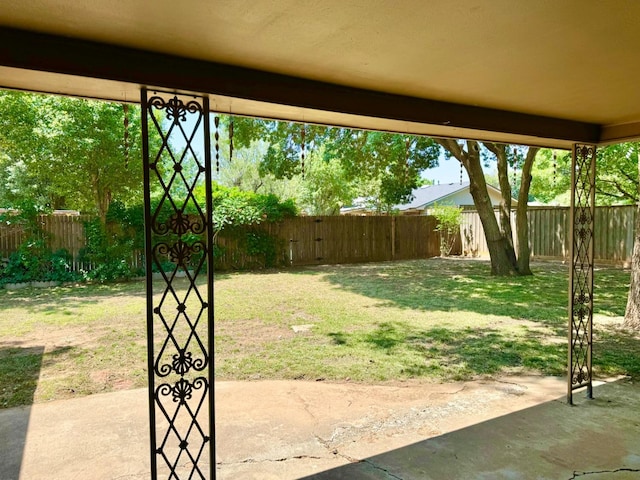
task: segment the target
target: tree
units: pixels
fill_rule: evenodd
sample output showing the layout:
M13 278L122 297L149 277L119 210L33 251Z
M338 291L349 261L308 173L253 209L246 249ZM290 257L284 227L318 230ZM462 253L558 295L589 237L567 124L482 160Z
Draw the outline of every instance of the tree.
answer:
M306 167L303 181L301 183L300 204L309 215L339 215L341 207L350 204L356 194L353 182L349 180L342 164L336 157L323 162L321 158L323 154L321 149L309 155L309 160Z
M632 142L604 147L597 151L596 184L597 203L606 204L637 204L636 211L634 243L631 262L630 285L624 319L624 326L640 331L640 193L638 180L640 176L640 142Z
M226 154L222 159L219 172L215 175L215 180L221 185L229 187L235 187L241 190L264 194L272 194L283 199L294 199L298 203L301 196L302 186L302 180L300 176L290 181L283 179L277 179L273 174L260 174L260 165L269 145L266 142L258 140L250 143L249 147L235 148L231 159Z
M484 230L491 261L491 272L495 275L531 275L529 263L530 255L528 240L528 224L526 215L528 202L528 195L531 179L531 169L538 149L530 147L526 149L526 153L521 150L511 149L502 144L484 143L485 148L496 156L502 200L500 208L500 226L495 217L482 166L482 150L479 142L468 140L462 144L452 139L436 139L438 143L464 166L470 179L470 191ZM508 178L508 169L510 165L521 164L522 176L518 202L517 217L518 254L516 257L510 220L511 202L511 188Z
M631 142L604 147L597 150L596 183L596 203L601 205L624 204L635 204L638 200L638 157L640 142Z
M268 142L269 146L260 166L261 174L271 174L278 178L291 178L302 175L308 166L312 152L321 151L321 160L327 163L335 160L341 164L344 175L344 181L356 184L366 183L379 186L378 194L380 203L387 211L391 206L409 200L412 190L418 186L421 172L437 164L440 149L432 139L425 137L357 130L261 120L241 119L235 121L235 142L239 145L247 145L258 138ZM303 169L302 155L305 154L305 168Z
M0 117L0 168L6 179L0 191L0 198L5 206L10 206L27 197L52 208L70 208L97 214L104 225L111 200L118 198L123 201L141 196L142 191L141 144L140 116L138 107L80 99L3 91L0 95L0 108L4 114Z
M541 149L532 168L532 180L530 190L530 195L538 201L548 204L564 205L568 207L570 198L571 164L571 152L561 150Z
M410 200L412 190L418 186L421 172L437 164L440 153L440 146L462 163L470 177L470 190L483 225L491 257L492 273L498 275L531 274L529 263L528 226L526 214L531 177L531 168L538 149L525 147L512 149L500 144L485 143L482 150L478 142L466 141L466 149L454 139L435 139L425 137L338 128L330 128L289 123L262 121L252 122L244 118L235 129L240 132L237 142L246 144L257 138L265 138L270 144L261 166L262 171L271 173L280 178L289 178L302 172L302 161L304 152L313 147L325 146L324 160L339 159L349 180L380 185L379 201L388 212L393 205ZM487 156L487 152L492 152L498 163L498 169L503 199L501 206L501 228L495 218L491 201L487 190L482 164ZM510 222L511 188L508 181L508 167L518 165L523 172L519 197L519 220L517 228L519 251L516 256Z

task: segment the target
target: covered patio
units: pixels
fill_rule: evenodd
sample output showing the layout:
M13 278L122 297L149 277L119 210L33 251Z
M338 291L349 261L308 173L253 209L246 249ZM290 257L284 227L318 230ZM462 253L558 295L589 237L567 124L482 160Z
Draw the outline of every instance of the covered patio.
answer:
M406 480L521 479L636 479L640 473L640 455L637 449L640 427L634 418L640 405L640 386L623 380L596 384L593 402L581 396L574 409L563 400L564 385L561 379L540 377L508 377L501 379L450 384L375 386L288 381L224 382L217 385L217 476L225 480L270 479L284 480L305 479L329 480L344 479ZM45 480L71 478L142 480L149 479L147 459L148 437L145 390L129 390L0 411L0 439L3 445L0 478Z
M150 7L143 2L90 2L79 5L65 0L42 0L4 5L0 31L0 87L142 104L144 138L153 130L164 140L160 146L145 144L146 255L148 272L160 254L171 254L176 270L160 279L147 278L151 477L177 476L177 466L186 460L192 465L186 478L215 478L216 424L213 389L213 281L199 291L195 277L212 275L211 190L205 205L198 205L191 193L198 183L210 190L213 146L209 112L213 112L452 138L461 138L569 149L573 152L572 185L572 258L569 290L567 399L571 403L576 390L586 388L588 397L593 393L591 362L593 287L593 222L596 146L640 138L640 91L637 87L640 5L636 2L510 2L506 1L368 2L313 1L235 2L199 2L186 6L163 0ZM186 261L197 253L203 259L189 278L193 286L187 298L178 298L171 284L176 274L186 271ZM164 190L161 206L151 207L150 189L154 183ZM587 439L570 431L578 457L584 455ZM539 424L554 433L559 429L551 416ZM176 135L185 147L180 153L171 149ZM583 411L595 411L602 402L580 405ZM190 235L203 235L204 240L190 244L184 240ZM355 478L356 473L337 473L330 478ZM384 478L359 470L359 478ZM195 216L186 215L187 207L198 212Z

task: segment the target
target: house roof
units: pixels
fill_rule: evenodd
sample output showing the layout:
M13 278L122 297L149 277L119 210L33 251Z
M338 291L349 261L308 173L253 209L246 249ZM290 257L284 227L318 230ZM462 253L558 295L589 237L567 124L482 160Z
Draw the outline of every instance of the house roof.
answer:
M420 209L436 202L444 199L455 193L469 188L470 181L460 183L460 182L455 183L432 185L426 185L413 190L412 193L413 198L409 203L396 205L393 208L402 211L413 209Z
M417 209L422 209L436 203L446 201L447 198L459 192L468 190L470 185L469 180L461 183L459 182L446 184L430 185L423 186L413 190L412 193L413 198L409 203L396 205L393 208L402 211ZM500 190L488 184L487 185L488 190L499 194Z
M637 87L640 4L637 0L601 1L567 0L560 2L543 1L477 0L390 1L296 0L242 0L194 1L181 5L172 0L156 0L151 9L145 0L74 1L70 0L3 1L0 22L0 86L138 102L140 86L208 94L214 111L429 135L564 147L576 142L605 142L640 137L640 91Z
M461 183L459 182L446 184L428 185L416 188L412 192L412 200L405 204L394 205L393 209L401 211L416 210L422 209L439 202L446 202L446 199L454 194L468 190L470 185L469 180ZM354 200L353 205L341 208L341 213L350 213L354 212L367 211L367 198L363 197L359 197ZM487 183L487 189L491 192L500 194L500 190ZM514 205L517 203L516 199L511 199Z

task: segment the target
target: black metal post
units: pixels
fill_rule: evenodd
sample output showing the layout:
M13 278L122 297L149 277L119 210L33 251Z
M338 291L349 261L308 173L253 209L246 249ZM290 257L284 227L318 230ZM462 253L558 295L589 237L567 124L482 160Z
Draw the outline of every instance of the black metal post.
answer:
M569 291L568 360L568 385L567 400L569 404L573 404L573 391L586 386L588 399L593 397L592 382L592 344L593 298L594 248L595 186L595 169L596 147L591 145L574 145L572 154L570 219L571 229Z
M207 98L178 95L167 92L155 92L150 96L143 88L141 96L143 136L145 209L148 360L149 376L149 408L151 439L151 478L215 480L214 411L213 386L213 243L209 106Z

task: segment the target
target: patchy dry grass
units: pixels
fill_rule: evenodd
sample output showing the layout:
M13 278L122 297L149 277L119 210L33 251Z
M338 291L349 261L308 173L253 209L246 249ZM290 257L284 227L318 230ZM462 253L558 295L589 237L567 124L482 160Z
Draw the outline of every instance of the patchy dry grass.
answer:
M218 274L215 285L216 376L221 379L297 378L372 382L417 378L440 381L459 380L484 375L532 372L559 376L565 372L567 315L567 267L556 263L535 263L533 277L491 278L487 262L455 259L433 259L402 262L316 267L284 271ZM95 285L0 293L0 408L28 403L141 386L146 382L144 284L140 282L105 286ZM640 378L640 339L620 327L625 307L629 273L609 267L596 272L596 294L594 367L598 375L628 374Z

